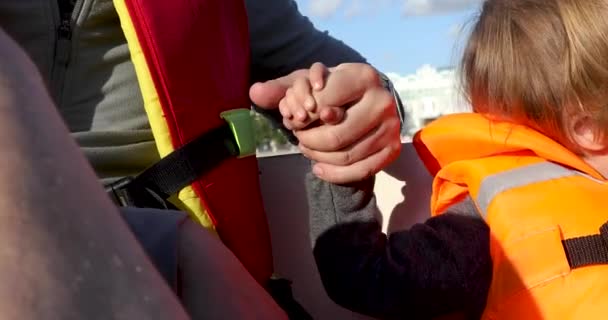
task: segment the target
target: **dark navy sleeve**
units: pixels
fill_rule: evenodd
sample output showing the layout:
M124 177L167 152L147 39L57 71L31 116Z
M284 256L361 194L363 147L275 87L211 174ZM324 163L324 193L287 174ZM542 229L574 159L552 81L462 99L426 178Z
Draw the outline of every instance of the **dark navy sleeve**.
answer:
M251 75L254 82L274 79L302 68L308 68L315 62L322 62L328 66L332 66L346 62L365 62L364 58L356 51L344 43L330 36L328 32L318 31L309 19L301 14L295 1L291 0L245 0L248 15L251 53Z

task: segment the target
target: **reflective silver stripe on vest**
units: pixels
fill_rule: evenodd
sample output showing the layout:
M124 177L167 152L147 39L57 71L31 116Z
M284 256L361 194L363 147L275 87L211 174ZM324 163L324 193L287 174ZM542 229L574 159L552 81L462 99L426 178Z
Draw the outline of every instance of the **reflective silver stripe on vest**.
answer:
M497 195L510 189L535 183L574 175L578 174L578 172L550 162L542 162L510 170L486 177L481 183L477 198L477 203L484 218L488 215L488 208L491 202Z

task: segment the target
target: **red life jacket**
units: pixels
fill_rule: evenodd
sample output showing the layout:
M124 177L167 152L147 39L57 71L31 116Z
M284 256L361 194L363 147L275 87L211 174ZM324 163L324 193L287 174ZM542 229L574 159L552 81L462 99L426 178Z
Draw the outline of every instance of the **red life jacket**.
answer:
M144 100L144 104L161 158L205 133L224 124L220 114L225 111L240 108L250 109L250 102L248 97L250 54L246 11L242 0L114 0L129 47ZM224 161L179 193L180 206L205 227L216 230L223 242L240 260L258 282L265 284L272 274L273 266L268 226L260 191L256 157L234 158Z

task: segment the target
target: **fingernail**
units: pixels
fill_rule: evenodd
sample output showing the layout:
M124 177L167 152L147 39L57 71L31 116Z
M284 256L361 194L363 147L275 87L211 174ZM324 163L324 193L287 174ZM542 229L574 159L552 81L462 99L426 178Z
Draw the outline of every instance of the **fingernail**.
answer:
M321 83L319 82L315 82L313 86L314 88L318 90L319 89L321 89Z
M313 173L317 176L322 176L324 172L323 172L322 168L321 168L318 166L314 166L313 169Z

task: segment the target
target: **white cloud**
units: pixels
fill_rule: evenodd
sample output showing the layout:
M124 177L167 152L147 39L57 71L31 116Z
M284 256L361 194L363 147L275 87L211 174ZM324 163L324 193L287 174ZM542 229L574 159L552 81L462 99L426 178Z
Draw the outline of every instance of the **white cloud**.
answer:
M344 14L346 18L350 18L361 15L364 11L364 5L362 0L353 0L347 8Z
M308 4L308 14L314 17L323 18L328 18L340 13L345 17L350 18L367 14L374 14L389 7L402 5L402 14L406 16L431 15L470 9L480 4L483 0L307 0Z
M481 0L404 0L403 5L403 14L408 16L417 15L428 15L466 10L473 8L482 2Z
M316 16L322 18L327 18L335 14L338 10L342 4L342 0L310 0L309 5L310 13L312 16Z
M307 14L313 17L323 18L323 19L331 17L337 14L340 14L347 18L351 18L368 14L373 14L388 7L390 4L398 3L404 0L307 0L308 4Z

